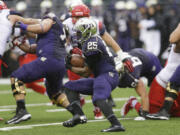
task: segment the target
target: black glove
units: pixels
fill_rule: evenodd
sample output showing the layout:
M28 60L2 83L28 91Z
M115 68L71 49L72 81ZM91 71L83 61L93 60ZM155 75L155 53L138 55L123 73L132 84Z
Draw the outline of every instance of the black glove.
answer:
M67 55L65 58L65 67L70 70L72 69L71 60L72 55L71 57L71 55Z

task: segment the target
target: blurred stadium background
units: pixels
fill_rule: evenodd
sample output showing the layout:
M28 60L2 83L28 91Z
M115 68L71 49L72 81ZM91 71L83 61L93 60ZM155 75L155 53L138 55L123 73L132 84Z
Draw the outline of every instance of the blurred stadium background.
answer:
M96 18L102 21L105 25L107 30L114 38L119 44L124 51L128 51L134 48L140 48L142 47L149 51L153 52L157 57L158 55L163 65L167 55L166 50L169 45L168 39L169 35L179 22L180 18L180 0L5 0L5 1L10 9L16 10L21 13L25 17L41 18L44 13L47 12L52 11L56 13L56 15L63 19L64 15L68 12L68 8L72 3L77 2L82 2L88 5L91 10L91 15ZM2 77L8 77L13 70L17 69L18 65L18 56L10 51L6 52L4 58L5 62L9 65L7 69L3 67Z

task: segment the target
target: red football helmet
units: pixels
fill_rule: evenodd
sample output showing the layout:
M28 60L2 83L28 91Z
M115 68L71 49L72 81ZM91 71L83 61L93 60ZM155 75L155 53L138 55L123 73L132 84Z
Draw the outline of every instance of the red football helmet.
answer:
M8 9L6 4L2 1L0 0L0 10L7 9Z
M72 12L71 10L72 17L89 17L90 15L90 10L86 5L82 4L83 5L79 5L72 7Z

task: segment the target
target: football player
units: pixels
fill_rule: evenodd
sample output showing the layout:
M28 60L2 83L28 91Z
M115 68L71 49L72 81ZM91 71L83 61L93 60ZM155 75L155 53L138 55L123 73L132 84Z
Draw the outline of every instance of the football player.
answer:
M65 94L62 90L62 80L66 71L65 67L64 58L66 54L64 46L65 42L65 31L62 24L53 13L49 13L48 15L43 18L41 22L33 25L28 25L23 23L19 23L19 27L23 30L37 34L37 43L30 46L30 45L25 42L19 42L19 48L28 53L37 53L38 58L32 62L24 65L12 73L10 78L11 84L12 92L16 101L17 106L16 111L16 115L5 123L10 124L14 124L19 123L23 121L29 120L31 118L31 114L28 113L25 106L25 99L26 91L25 93L24 83L28 83L41 78L46 78L46 83L45 83L48 96L57 106L61 106L65 108L69 111L74 115L79 115L84 117L84 122L86 122L86 119L80 107L77 103L72 103L70 104Z
M154 114L152 114L146 115L151 119L168 120L170 115L171 116L180 117L180 107L179 84L180 78L179 80L180 60L180 23L175 30L171 33L169 40L171 44L173 44L171 48L171 51L168 58L167 64L162 70L156 77L154 80L150 90L149 96L150 98L150 112Z
M113 112L112 107L109 103L108 105L107 99L110 95L112 90L118 85L119 80L117 71L115 70L113 56L109 49L105 43L102 39L97 33L96 23L91 19L87 18L81 18L76 22L75 27L78 42L82 45L83 56L84 55L85 56L85 60L87 64L88 65L81 68L82 67L73 67L70 63L68 58L67 60L66 67L67 67L72 71L82 76L88 76L88 74L91 74L90 70L94 74L94 78L86 78L67 82L64 86L66 90L68 98L71 103L75 102L79 100L79 96L78 95L79 93L88 95L92 95L92 99L94 104L95 104L99 107L111 124L111 127L107 129L102 130L102 132L106 132L125 131L125 130L118 120L114 113ZM72 127L79 123L76 123L77 119L75 116L74 118L64 122L62 126L68 127Z
M9 39L11 34L14 33L13 25L18 21L23 21L21 22L27 23L29 24L33 22L33 23L38 22L33 19L24 19L21 17L15 14L15 12L11 11L3 1L0 1L0 28L2 32L0 34L0 73L1 71L1 66L3 63L6 68L8 66L2 61L2 57L5 51L7 42ZM29 22L26 21L28 20ZM0 120L2 120L1 118Z
M71 18L66 19L63 23L67 28L69 34L69 38L70 44L68 44L66 48L69 51L67 52L76 53L82 54L81 53L77 47L77 43L76 39L75 32L73 29L74 26L77 20L84 17L89 17L90 19L90 10L86 5L82 4L78 5L76 5L71 7L70 12L71 10ZM110 35L105 29L105 27L103 23L97 20L95 20L97 27L97 34L101 36L104 41L105 41L107 45L111 46L118 55L119 56L117 60L116 58L116 67L118 71L121 69L122 63L121 65L121 60L124 60L124 62L129 68L129 70L132 70L131 62L124 56L122 51L118 44L116 43ZM68 69L68 74L69 80L76 80L81 78L80 76L76 74L69 70ZM95 107L94 111L95 117L95 119L102 119L103 117L99 108ZM112 103L113 106L115 106L115 105L111 97L111 95L108 100ZM73 50L71 45L76 46Z
M142 107L141 108L141 104L136 101L138 100L134 97L131 97L124 105L122 108L121 113L122 116L124 116L133 108L135 108L139 115L145 118L149 111L149 102L148 93L146 92L146 88L143 82L140 77L145 77L149 80L148 81L150 85L152 81L155 76L160 72L161 68L162 68L159 60L156 56L149 52L142 49L138 48L131 50L128 54L132 57L130 58L133 63L134 69L134 71L130 73L126 71L125 72L120 74L120 76L119 87L122 88L128 87L135 88L135 89L137 93L141 98Z

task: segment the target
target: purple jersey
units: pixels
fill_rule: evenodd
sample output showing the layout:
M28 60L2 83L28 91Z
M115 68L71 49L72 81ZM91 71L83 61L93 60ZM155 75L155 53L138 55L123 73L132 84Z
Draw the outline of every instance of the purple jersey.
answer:
M92 36L92 37L88 39L88 40L84 42L82 46L83 54L85 55L86 59L86 61L88 65L93 72L95 76L95 77L101 74L109 72L115 72L113 57L113 56L109 49L104 42L99 36Z
M162 68L158 58L154 55L152 53L148 52L143 49L134 49L132 50L128 53L132 56L131 59L133 63L134 71L131 73L126 73L122 74L120 78L119 87L136 87L136 85L138 81L139 78L143 76L147 78L149 83L150 84L155 76L159 73Z
M57 59L61 59L65 57L66 53L64 45L65 43L65 34L62 23L56 18L55 17L55 22L56 22L48 32L43 34L38 34L37 45L36 53L38 57L44 56L48 57L52 57Z

